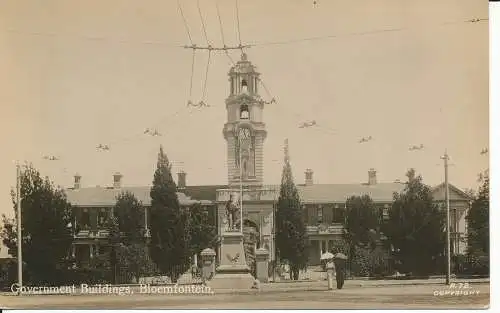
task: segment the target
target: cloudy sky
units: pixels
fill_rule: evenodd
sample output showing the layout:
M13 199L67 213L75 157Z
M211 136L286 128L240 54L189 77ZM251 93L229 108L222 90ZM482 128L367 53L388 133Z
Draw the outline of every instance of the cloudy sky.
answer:
M296 181L303 182L305 168L313 168L316 183L357 183L366 181L368 168L377 169L379 182L403 179L407 169L414 166L428 184L439 184L444 177L441 156L446 148L451 156L450 181L461 188L476 188L477 174L488 166L488 157L479 154L488 144L488 22L466 23L471 18L488 18L487 0L429 0L411 1L389 0L318 0L315 6L312 0L239 0L240 41L256 45L246 50L249 58L258 68L269 93L260 88L264 99L276 98L277 103L266 105L264 116L268 131L265 147L265 183L279 183L284 139L289 138L291 157ZM227 179L225 145L222 130L226 115L224 101L228 94L227 74L231 60L222 53L213 53L209 67L205 101L212 107L201 109L188 109L185 102L202 100L207 58L207 52L196 52L192 92L190 96L192 51L179 47L190 43L177 2L160 0L131 1L1 0L0 5L0 119L2 152L0 156L0 213L12 214L9 188L15 185L15 160L29 161L60 185L71 187L74 173L81 173L83 186L111 185L113 172L120 171L124 176L124 185L145 185L151 183L159 144L163 145L176 170L185 169L189 184L224 184ZM219 7L225 45L239 44L235 0L202 0L200 4L209 42L216 47L223 45L216 3ZM206 46L196 0L180 0L193 43ZM297 126L306 120L317 120L317 128L302 129ZM154 137L143 135L144 128L155 128L164 136ZM426 147L422 151L409 152L409 146L422 144ZM109 144L109 152L97 152L97 144ZM43 155L56 155L61 161L43 161ZM375 139L360 145L358 140L367 135ZM239 60L239 53L231 52L230 58ZM323 37L315 40L300 40L312 37Z

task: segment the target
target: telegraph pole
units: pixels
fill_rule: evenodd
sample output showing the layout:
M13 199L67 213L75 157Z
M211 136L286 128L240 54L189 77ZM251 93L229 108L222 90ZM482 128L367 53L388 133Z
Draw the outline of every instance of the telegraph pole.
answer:
M450 210L449 193L448 170L448 165L449 157L446 150L442 159L444 160L445 182L445 191L446 213L446 264L447 268L446 275L446 285L450 285L451 264L450 241Z
M22 226L21 197L20 193L21 191L21 171L20 166L18 163L16 166L17 171L16 188L17 214L17 245L18 277L18 295L22 295L22 288L23 284L22 271L23 270L22 263L22 229L21 224Z
M239 157L240 177L240 231L243 235L243 177L242 158L242 141L241 134L238 139L239 141Z

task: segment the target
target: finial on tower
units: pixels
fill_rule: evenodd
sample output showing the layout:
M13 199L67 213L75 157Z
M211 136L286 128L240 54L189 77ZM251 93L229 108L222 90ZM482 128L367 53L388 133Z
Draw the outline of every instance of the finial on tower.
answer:
M285 163L289 161L289 152L288 139L286 138L284 142L284 155Z

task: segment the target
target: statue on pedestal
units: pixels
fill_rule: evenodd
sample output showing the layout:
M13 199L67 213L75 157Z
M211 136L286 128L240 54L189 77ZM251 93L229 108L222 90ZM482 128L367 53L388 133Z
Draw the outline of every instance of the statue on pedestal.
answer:
M228 226L228 231L236 230L236 226L238 222L239 218L238 219L239 208L237 204L235 203L233 195L231 193L230 198L226 204L226 218Z

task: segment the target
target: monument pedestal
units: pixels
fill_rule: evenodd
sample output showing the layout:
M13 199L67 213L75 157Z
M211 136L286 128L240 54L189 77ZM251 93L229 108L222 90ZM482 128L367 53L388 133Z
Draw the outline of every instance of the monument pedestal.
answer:
M231 231L222 233L220 264L216 271L215 276L209 281L207 283L215 293L219 290L248 290L252 288L255 278L250 274L250 269L246 263L243 241L243 234L238 231Z

